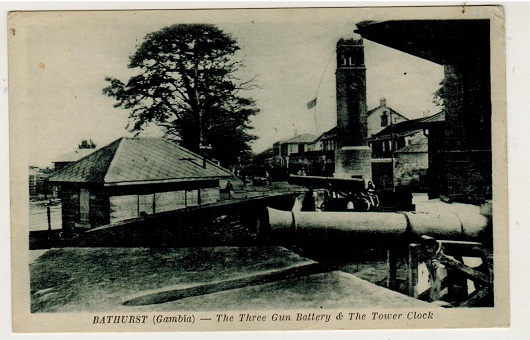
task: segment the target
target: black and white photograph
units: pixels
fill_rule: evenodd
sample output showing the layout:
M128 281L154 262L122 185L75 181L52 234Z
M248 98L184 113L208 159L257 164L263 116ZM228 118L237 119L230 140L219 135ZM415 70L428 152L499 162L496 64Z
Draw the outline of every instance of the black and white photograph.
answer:
M509 312L505 47L503 7L497 6L440 7L316 8L82 11L12 11L8 15L13 332L137 332L474 328L509 327Z

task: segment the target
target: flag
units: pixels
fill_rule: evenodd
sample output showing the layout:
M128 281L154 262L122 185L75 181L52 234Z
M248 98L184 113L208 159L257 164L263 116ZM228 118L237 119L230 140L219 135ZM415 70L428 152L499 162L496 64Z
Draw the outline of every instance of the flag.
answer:
M310 109L316 106L317 104L317 98L316 98L311 101L307 103L307 108Z

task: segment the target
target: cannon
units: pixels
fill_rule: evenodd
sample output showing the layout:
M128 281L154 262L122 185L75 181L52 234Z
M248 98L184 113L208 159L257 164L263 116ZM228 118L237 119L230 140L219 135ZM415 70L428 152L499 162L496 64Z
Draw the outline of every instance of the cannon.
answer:
M284 211L267 208L258 224L258 235L267 240L279 240L300 246L306 245L319 247L321 252L346 245L350 248L359 245L372 245L383 246L387 251L388 275L386 281L386 287L426 301L442 303L446 307L490 306L493 304L493 261L490 249L483 244L491 244L491 218L478 212L472 214L469 210L464 213L447 210L424 212L321 212ZM400 263L406 266L406 277L399 278L398 269ZM420 281L428 281L428 288L421 289ZM428 270L421 270L422 266Z
M325 192L326 194L322 203L317 206L317 209L323 211L347 211L351 212L356 211L381 211L404 210L414 210L412 203L412 194L406 190L377 190L371 181L367 181L362 178L342 178L315 176L298 176L292 175L288 178L290 184L302 186L310 190Z
M349 190L361 191L365 190L366 186L365 181L361 178L336 178L332 177L312 176L301 176L291 175L288 180L290 184L298 185L310 188L317 188L332 189L336 190L339 189L344 191Z
M410 212L316 212L290 211L282 211L266 207L266 212L259 224L258 235L270 238L290 236L299 241L309 240L326 241L331 241L360 238L368 236L377 237L392 237L413 235L420 236L429 236L435 238L448 238L454 240L478 240L486 237L491 228L489 217L480 214L463 216L450 211L441 211L436 213Z

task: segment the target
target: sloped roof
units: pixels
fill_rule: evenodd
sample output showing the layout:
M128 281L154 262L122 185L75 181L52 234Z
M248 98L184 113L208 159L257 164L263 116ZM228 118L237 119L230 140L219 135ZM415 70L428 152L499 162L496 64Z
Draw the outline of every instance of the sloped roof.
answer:
M337 135L338 129L336 126L331 129L321 134L321 135L316 139L321 140L325 138L335 137Z
M308 134L301 134L303 135L299 135L287 140L283 141L282 144L305 143L309 143L313 142L316 138L314 135Z
M419 119L409 120L400 122L396 124L387 126L387 127L371 137L372 138L367 139L373 141L380 140L384 140L390 138L392 135L397 136L405 136L415 132L422 129L420 123L424 118Z
M47 177L50 175L44 172L43 171L43 170L36 168L30 166L28 169L28 172L30 176L34 176Z
M53 162L54 163L69 162L74 162L94 152L97 149L78 149L58 156L57 157Z
M445 111L442 111L429 117L424 118L421 122L423 124L441 122L445 122Z
M167 140L159 138L121 138L58 171L50 177L49 181L54 182L89 183L101 183L107 186L117 185L163 183L225 178L233 176L229 171L207 160L203 169L203 158L196 154Z

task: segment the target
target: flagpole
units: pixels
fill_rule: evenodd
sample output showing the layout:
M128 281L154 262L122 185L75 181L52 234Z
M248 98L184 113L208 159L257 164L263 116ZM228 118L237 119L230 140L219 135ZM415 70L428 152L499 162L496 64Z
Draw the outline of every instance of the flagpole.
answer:
M335 50L332 50L332 51L329 58L325 68L320 78L317 88L316 92L315 99L311 101L307 104L307 106L309 110L317 106L317 101L319 92L321 85L322 82L334 54L335 54ZM319 133L317 117L317 112L315 109L314 114L314 118L316 134L318 135Z

